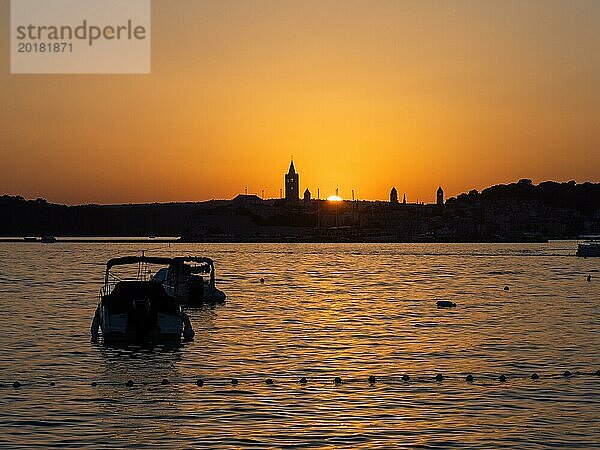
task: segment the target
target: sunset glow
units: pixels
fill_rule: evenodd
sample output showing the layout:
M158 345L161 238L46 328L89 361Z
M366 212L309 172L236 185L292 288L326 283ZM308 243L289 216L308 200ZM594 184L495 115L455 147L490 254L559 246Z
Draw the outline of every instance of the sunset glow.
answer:
M344 200L340 197L336 195L332 195L327 198L328 201L337 202L343 201Z
M0 192L67 203L105 203L193 201L234 197L242 192L278 199L292 154L300 177L300 193L336 185L344 192L355 190L357 199L387 199L392 185L410 201L434 202L437 186L443 186L447 196L519 179L600 181L600 113L600 52L595 50L600 39L600 2L445 2L266 0L254 2L177 0L152 2L152 71L150 75L10 75L8 45L0 49L1 134ZM9 18L9 0L0 0L1 16ZM0 23L0 38L8 42L8 22Z

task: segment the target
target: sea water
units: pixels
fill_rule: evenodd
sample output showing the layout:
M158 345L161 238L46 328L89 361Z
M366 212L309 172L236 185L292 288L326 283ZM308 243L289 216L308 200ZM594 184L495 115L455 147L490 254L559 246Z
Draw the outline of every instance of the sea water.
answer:
M593 375L600 367L600 259L575 258L576 241L562 241L543 244L211 244L0 243L0 446L179 448L299 447L364 448L398 447L493 448L595 447L600 441L600 376ZM156 256L197 255L215 259L218 285L228 296L225 305L188 311L196 333L195 341L174 348L161 346L115 348L91 343L89 330L108 258L141 253ZM452 309L437 309L437 300L450 300L458 305ZM472 383L464 381L469 372L475 377ZM445 377L440 383L433 379L438 373Z

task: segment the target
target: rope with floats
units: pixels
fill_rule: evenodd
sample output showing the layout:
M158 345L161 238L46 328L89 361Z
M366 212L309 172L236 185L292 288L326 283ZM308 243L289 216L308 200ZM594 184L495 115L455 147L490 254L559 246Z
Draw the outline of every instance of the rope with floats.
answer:
M165 386L172 384L195 385L199 387L210 385L215 386L228 386L237 387L241 385L253 385L260 384L269 386L284 385L296 385L305 386L309 384L326 386L357 385L365 385L373 386L377 384L388 385L411 385L427 383L440 384L447 382L465 382L469 384L487 385L499 383L503 384L515 380L529 380L535 382L542 380L552 380L588 377L600 377L600 370L593 372L575 371L566 370L561 373L539 374L535 372L528 374L517 374L508 376L503 374L494 376L488 375L476 376L470 373L461 375L445 375L441 373L425 376L412 376L405 374L398 376L377 376L372 374L367 377L350 377L346 378L326 376L302 377L291 376L269 377L264 378L253 376L236 378L206 377L179 377L173 380L166 378L154 381L135 381L130 379L125 382L101 382L97 381L81 382L92 387L103 386L123 386L127 387L159 385ZM10 387L17 389L29 387L54 386L58 385L57 381L43 382L27 382L15 381L11 383L0 383L0 389Z

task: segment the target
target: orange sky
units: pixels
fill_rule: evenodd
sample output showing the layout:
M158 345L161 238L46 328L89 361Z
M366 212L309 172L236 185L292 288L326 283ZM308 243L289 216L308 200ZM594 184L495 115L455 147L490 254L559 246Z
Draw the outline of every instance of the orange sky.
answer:
M153 0L152 75L9 75L9 0L0 2L0 80L0 192L73 204L200 200L233 197L248 187L249 192L277 196L293 154L302 189L320 190L323 198L339 190L348 199L353 188L360 199L386 199L393 185L410 200L433 201L438 184L450 195L516 179L600 181L600 1L475 1L327 0L245 1Z

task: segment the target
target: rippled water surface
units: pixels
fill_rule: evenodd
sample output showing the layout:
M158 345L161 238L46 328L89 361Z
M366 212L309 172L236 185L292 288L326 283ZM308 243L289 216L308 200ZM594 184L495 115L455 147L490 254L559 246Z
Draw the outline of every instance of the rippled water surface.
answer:
M0 244L0 446L121 447L128 445L153 448L200 447L420 447L491 448L598 447L600 440L600 377L593 375L600 367L600 260L575 258L576 242L552 242L548 244L495 245L417 244L358 244L328 245L296 244L76 244ZM195 341L176 348L110 348L90 343L89 328L101 285L104 263L111 257L137 253L143 249L154 255L199 254L216 259L218 285L229 295L226 305L189 312L196 332ZM451 310L436 309L436 300L451 300L459 306ZM437 372L446 375L442 383L432 380ZM468 372L475 376L473 384L463 381ZM367 376L377 375L377 384L369 385ZM303 375L309 380L304 387L296 382ZM528 377L535 371L542 377L535 382ZM502 384L496 378L503 373L509 379ZM337 375L345 382L339 386L332 382ZM202 388L194 384L199 377L206 381ZM405 373L412 377L408 383L399 378ZM240 380L236 387L228 382L234 377ZM272 386L264 384L267 377L275 380ZM23 387L12 388L16 379ZM135 386L124 386L130 378Z

